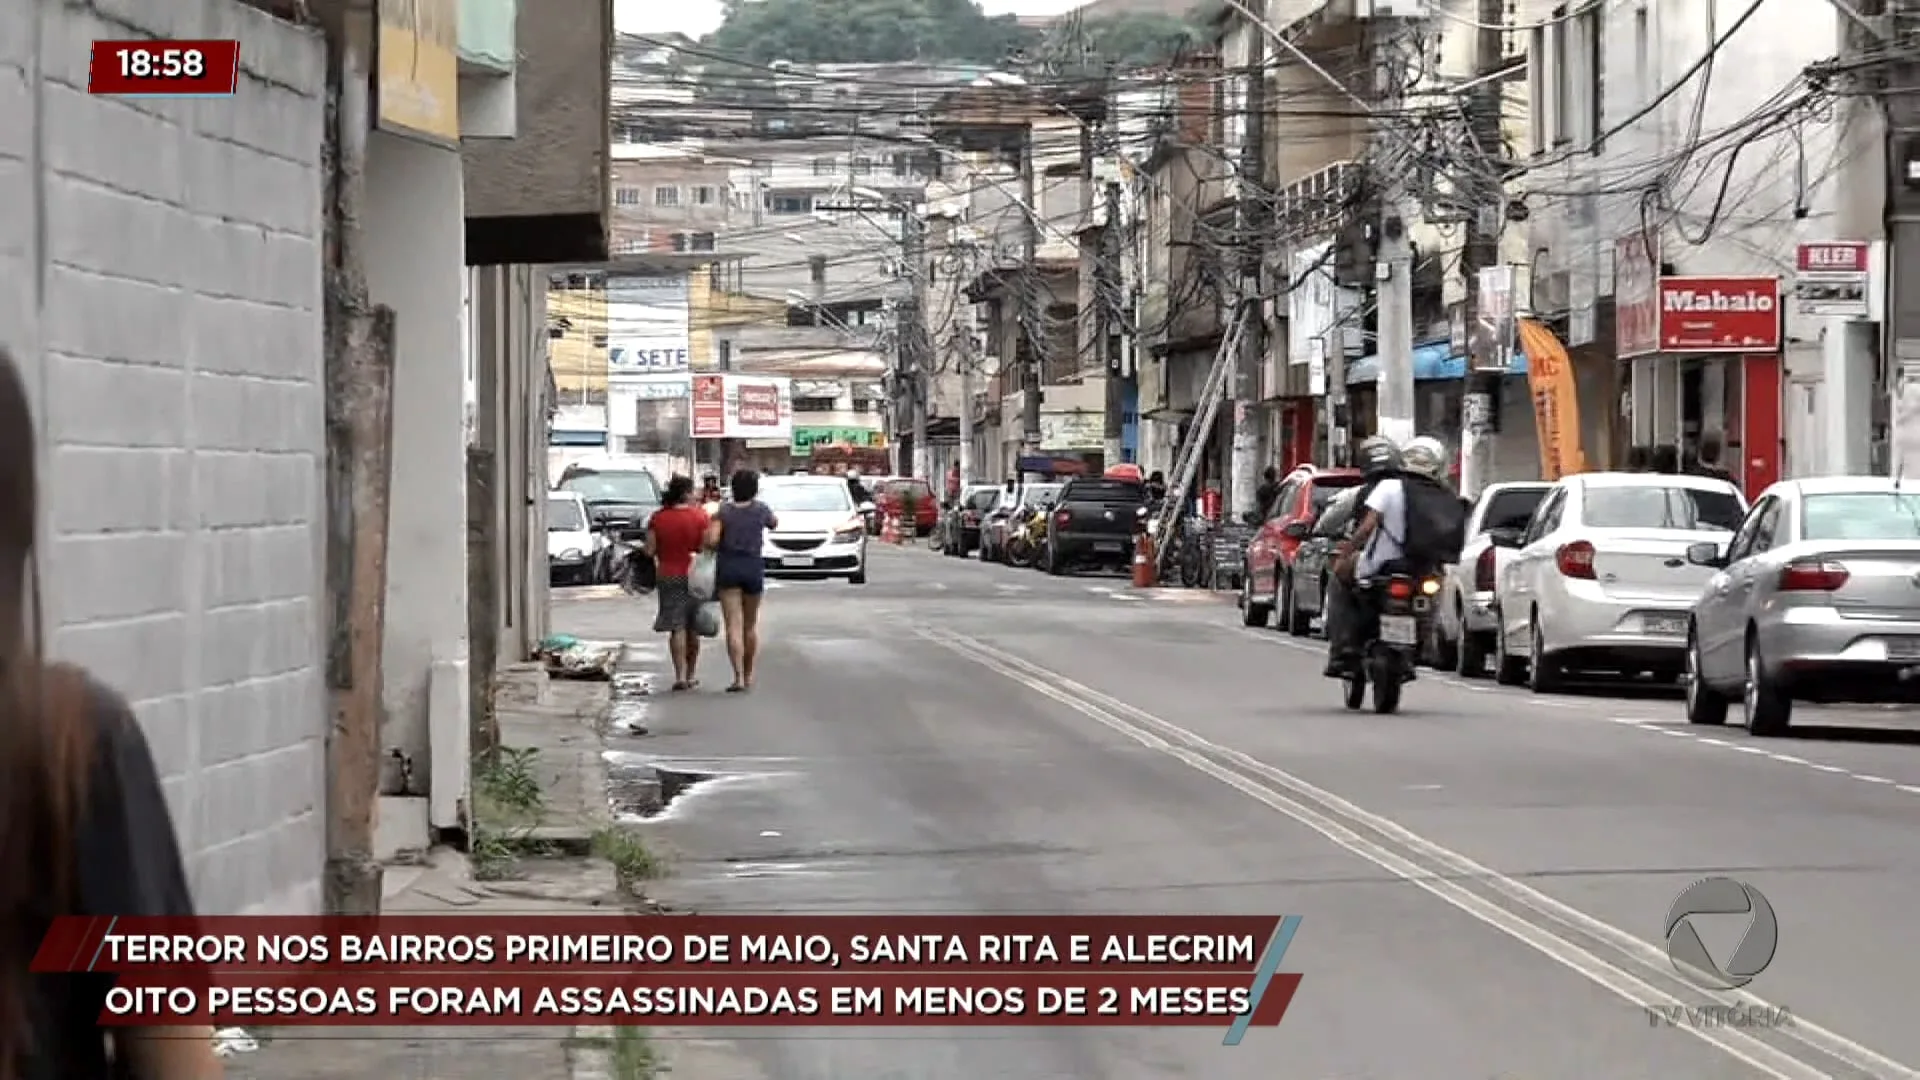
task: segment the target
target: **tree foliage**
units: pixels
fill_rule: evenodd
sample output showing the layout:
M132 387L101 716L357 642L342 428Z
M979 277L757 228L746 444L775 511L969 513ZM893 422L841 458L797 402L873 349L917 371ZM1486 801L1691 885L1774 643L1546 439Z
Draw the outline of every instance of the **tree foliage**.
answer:
M727 0L723 23L701 43L706 48L757 65L783 60L801 64L868 62L954 62L998 66L1034 42L1038 36L1009 16L987 17L972 0Z

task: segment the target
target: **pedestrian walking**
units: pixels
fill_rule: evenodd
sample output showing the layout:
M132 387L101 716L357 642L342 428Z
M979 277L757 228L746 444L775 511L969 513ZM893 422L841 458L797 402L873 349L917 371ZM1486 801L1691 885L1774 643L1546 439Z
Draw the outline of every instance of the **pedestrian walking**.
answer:
M758 500L759 476L751 470L739 470L730 477L730 501L722 505L708 528L705 545L717 553L716 584L721 607L728 653L735 677L727 692L745 692L752 687L759 645L758 620L766 583L763 547L766 530L777 527L777 518L769 507Z
M671 478L663 495L663 505L649 520L644 548L656 563L658 610L653 630L667 635L674 674L673 692L690 690L698 686L697 667L702 643L694 622L701 600L693 595L689 582L693 560L701 549L709 523L708 512L695 502L692 478L678 475Z
M40 654L34 546L38 512L33 419L23 380L10 355L0 349L0 771L0 908L10 929L0 935L0 1075L19 1080L99 1080L124 1076L150 1080L198 1080L222 1075L208 1026L122 1029L107 1037L98 1023L113 976L29 974L34 953L54 917L192 917L194 912L179 847L149 746L125 699L77 668L45 664Z

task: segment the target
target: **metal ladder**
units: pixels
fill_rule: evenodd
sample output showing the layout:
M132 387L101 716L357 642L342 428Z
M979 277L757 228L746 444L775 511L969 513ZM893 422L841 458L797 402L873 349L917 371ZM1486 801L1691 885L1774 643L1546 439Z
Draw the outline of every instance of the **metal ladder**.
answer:
M1236 307L1222 336L1213 363L1197 403L1195 418L1176 453L1173 479L1159 514L1152 524L1152 534L1159 568L1164 568L1170 556L1168 542L1178 524L1221 405L1232 390L1237 372L1239 347L1247 319Z

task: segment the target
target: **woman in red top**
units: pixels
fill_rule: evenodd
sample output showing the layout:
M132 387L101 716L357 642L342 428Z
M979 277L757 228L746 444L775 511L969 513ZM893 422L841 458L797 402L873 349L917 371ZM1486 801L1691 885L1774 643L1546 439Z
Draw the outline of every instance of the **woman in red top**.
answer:
M669 634L669 646L674 672L673 691L689 690L698 685L696 671L701 639L695 628L694 617L700 603L690 592L689 577L693 560L701 547L709 519L704 509L690 500L695 486L688 476L673 476L664 492L663 507L649 519L645 549L654 560L659 574L656 591L659 606L654 631Z

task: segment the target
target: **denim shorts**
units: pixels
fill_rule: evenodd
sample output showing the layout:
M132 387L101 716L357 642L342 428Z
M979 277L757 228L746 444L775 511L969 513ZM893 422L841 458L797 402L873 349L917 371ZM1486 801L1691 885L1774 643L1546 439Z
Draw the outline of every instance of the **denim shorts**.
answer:
M737 589L747 596L760 596L765 590L766 580L764 559L757 555L749 557L725 553L721 553L716 563L716 588L720 590Z

